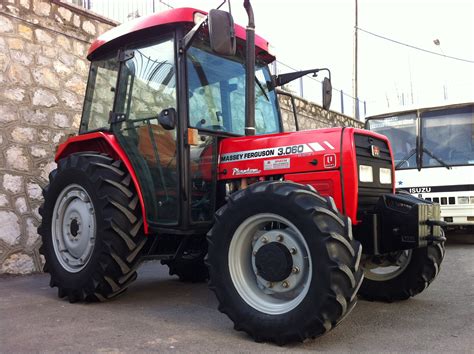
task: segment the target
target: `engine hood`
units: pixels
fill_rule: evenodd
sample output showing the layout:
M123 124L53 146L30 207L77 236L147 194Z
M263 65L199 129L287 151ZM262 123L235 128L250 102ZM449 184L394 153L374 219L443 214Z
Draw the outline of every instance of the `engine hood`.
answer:
M327 129L310 130L269 135L229 138L223 139L220 144L219 151L218 175L220 180L247 177L257 177L261 176L338 169L340 165L341 141L342 128L331 128Z

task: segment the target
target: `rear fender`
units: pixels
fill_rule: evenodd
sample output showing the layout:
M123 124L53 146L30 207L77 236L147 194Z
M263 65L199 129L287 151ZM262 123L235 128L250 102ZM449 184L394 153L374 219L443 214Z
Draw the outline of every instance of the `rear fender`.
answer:
M145 234L149 234L149 226L146 217L146 213L144 201L142 193L136 174L128 157L113 134L104 132L95 132L93 133L84 134L72 137L58 147L55 158L56 162L65 157L73 153L89 151L95 151L100 153L104 153L117 160L121 160L130 174L134 185L138 195L141 207Z

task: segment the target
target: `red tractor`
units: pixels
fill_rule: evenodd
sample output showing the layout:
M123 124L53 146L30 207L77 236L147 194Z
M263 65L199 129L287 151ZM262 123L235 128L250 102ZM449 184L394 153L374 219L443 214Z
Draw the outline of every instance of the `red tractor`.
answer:
M281 344L321 335L337 325L354 307L358 295L373 300L395 301L409 298L423 291L437 275L444 253L444 235L441 227L439 205L394 192L394 169L390 144L386 137L362 129L336 128L284 133L275 88L315 70L272 76L267 66L275 59L268 51L268 43L254 34L253 12L248 0L243 3L249 16L247 29L234 25L230 13L212 9L209 14L190 8L176 9L140 18L110 30L93 43L88 54L91 64L79 134L59 146L56 156L57 168L50 174L41 209L42 223L38 229L43 241L41 252L46 259L45 270L51 274L50 286L58 288L58 295L71 301L104 301L123 293L136 278L136 269L144 259L158 259L183 281L208 281L218 300L220 311L226 313L235 324L235 329L245 331L257 341L271 341Z

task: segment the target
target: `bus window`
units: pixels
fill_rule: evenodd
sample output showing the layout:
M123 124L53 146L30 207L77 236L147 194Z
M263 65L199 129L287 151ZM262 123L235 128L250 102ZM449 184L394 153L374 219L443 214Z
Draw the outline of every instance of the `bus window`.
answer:
M423 167L432 167L441 165L437 158L441 160L448 165L474 165L474 152L473 148L474 142L474 116L472 106L468 107L456 109L448 109L426 112L421 115L421 126L423 141L423 146L426 150L423 154Z
M381 119L372 119L368 121L368 129L386 136L390 141L394 155L395 166L399 169L416 168L416 126L417 122L415 113L402 115Z

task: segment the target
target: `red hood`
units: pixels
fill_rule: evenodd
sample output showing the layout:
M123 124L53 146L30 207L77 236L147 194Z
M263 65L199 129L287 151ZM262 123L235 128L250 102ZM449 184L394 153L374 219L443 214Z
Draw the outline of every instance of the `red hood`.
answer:
M329 128L316 131L304 131L267 135L232 138L225 139L221 142L219 160L219 179L227 179L249 177L258 177L268 175L305 172L338 169L340 165L340 149L342 128Z

